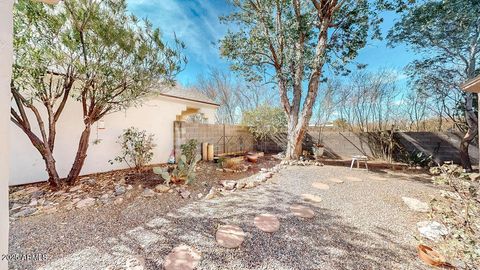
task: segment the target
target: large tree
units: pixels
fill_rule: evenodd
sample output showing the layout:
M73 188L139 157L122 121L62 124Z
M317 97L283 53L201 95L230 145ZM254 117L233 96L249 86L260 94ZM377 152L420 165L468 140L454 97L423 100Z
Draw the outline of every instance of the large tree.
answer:
M391 30L388 37L392 44L402 42L410 45L422 58L413 62L410 66L414 80L413 84L427 92L438 92L440 97L445 90L452 92L459 92L461 83L476 76L479 72L480 54L480 0L437 0L435 1L413 1L399 10L402 15L400 19ZM468 147L477 134L478 121L474 108L474 94L467 93L461 107L464 111L464 118L467 125L466 132L461 142L461 157L464 168L468 171L472 170L471 164L468 153Z
M126 1L110 1L90 0L66 1L55 7L49 7L44 4L20 0L15 6L14 39L15 59L11 89L15 101L11 109L11 121L23 130L45 161L50 183L58 187L60 178L56 170L53 152L55 143L56 125L65 107L71 102L80 102L82 109L81 118L84 124L73 165L66 179L72 185L77 178L87 155L91 126L106 114L126 108L151 91L153 84L170 81L172 75L179 71L181 58L177 50L167 46L162 42L159 29L152 27L151 23L145 20L141 21L127 13Z
M243 73L248 80L265 80L275 82L278 88L281 103L288 119L288 142L286 152L286 159L297 159L302 153L302 142L311 117L325 65L329 65L335 71L344 72L346 64L356 57L358 50L366 45L370 25L377 25L379 20L372 11L372 1L363 0L231 0L235 12L223 18L224 21L235 25L221 41L221 54L233 61L232 68Z

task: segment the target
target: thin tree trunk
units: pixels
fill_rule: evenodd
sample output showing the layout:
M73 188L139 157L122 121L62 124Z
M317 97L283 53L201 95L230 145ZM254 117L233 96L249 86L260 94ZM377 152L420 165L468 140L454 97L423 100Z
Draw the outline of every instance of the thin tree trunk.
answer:
M87 152L89 145L89 139L91 131L91 124L87 123L81 135L78 146L76 155L70 171L68 175L66 180L69 185L74 185L78 177L83 166L85 160L87 156Z
M468 151L470 143L472 142L477 134L478 125L477 121L478 121L473 109L473 95L469 92L466 97L465 112L466 120L468 125L468 129L466 133L462 139L460 145L460 156L463 168L468 172L470 172L473 170L472 167L471 162Z

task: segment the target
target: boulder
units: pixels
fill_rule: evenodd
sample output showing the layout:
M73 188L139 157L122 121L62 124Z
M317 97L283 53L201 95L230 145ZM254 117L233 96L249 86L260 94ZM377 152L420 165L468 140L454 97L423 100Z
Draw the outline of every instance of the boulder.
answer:
M406 197L402 197L403 202L412 210L418 212L429 212L430 210L430 208L428 204L417 199L413 198Z
M436 242L440 240L444 236L448 234L448 230L446 226L438 222L434 221L423 221L417 223L417 228L421 235L426 238Z

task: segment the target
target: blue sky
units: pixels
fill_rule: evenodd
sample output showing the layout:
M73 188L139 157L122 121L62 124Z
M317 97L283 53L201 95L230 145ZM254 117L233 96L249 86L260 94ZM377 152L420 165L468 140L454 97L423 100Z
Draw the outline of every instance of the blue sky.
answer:
M184 85L194 84L200 74L207 72L209 67L214 67L222 69L228 69L228 61L220 57L218 49L218 40L222 38L227 31L227 25L221 24L218 17L229 13L230 7L225 0L128 0L128 7L131 12L139 17L151 20L155 26L160 28L166 40L171 41L175 33L187 46L185 52L189 62L186 68L178 77L179 82ZM399 73L399 86L405 87L406 79L402 72L404 66L414 59L415 55L402 45L394 48L387 48L386 41L370 41L368 45L360 51L357 61L368 65L368 70L389 69ZM386 33L397 17L394 13L383 13L385 20L381 28Z

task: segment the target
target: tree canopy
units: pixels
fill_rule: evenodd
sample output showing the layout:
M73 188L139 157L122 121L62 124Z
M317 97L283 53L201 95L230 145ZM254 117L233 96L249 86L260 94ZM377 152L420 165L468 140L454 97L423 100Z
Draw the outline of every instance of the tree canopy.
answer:
M298 158L301 153L301 143L312 114L312 108L316 99L320 82L324 76L323 69L326 64L336 73L349 73L347 66L357 55L359 50L366 45L369 33L379 36L378 24L381 20L373 7L383 3L365 0L325 1L309 0L232 0L231 2L235 9L231 14L222 18L224 22L234 25L221 41L221 54L232 61L232 69L240 72L249 80L275 82L279 90L280 99L288 120L288 133L287 158Z
M80 139L77 154L67 180L72 182L78 175L85 159L91 125L107 114L128 107L150 92L153 85L172 81L174 75L179 72L186 60L179 54L184 45L178 41L172 48L162 42L160 30L156 28L147 20L141 20L128 13L125 1L107 1L91 0L65 1L54 7L31 1L21 0L16 3L14 8L15 58L11 88L15 103L11 110L11 120L24 131L45 160L51 182L58 184L58 176L54 164L53 152L56 130L56 124L64 108L71 99L81 102L83 120L85 127ZM40 132L36 132L37 128L31 126L34 122ZM34 116L26 112L30 111Z

